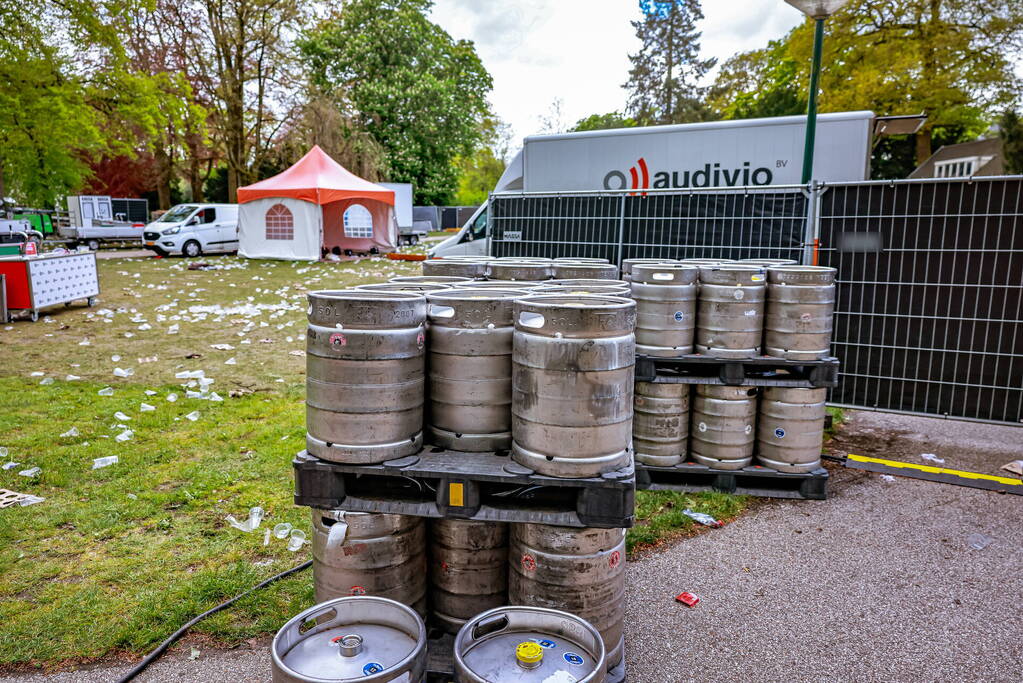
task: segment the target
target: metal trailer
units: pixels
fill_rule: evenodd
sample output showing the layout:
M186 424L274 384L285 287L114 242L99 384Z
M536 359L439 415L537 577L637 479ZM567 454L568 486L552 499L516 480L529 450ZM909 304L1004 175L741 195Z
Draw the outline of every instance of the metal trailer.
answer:
M395 195L394 215L397 225L398 245L404 244L413 245L418 244L421 239L427 235L428 231L421 223L417 226L414 216L412 203L413 199L413 187L411 183L377 183L382 186L393 191Z
M5 276L6 311L3 322L11 321L10 311L24 310L29 312L32 321L38 321L40 309L62 303L68 305L75 300L84 299L89 307L95 305L95 297L100 293L95 253L90 253L48 254L36 256L16 256L0 257L0 275Z

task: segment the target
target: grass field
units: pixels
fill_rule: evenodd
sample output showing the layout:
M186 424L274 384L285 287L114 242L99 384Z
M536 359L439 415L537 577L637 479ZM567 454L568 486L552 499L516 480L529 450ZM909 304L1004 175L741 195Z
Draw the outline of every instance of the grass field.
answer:
M250 261L234 257L205 257L192 262L209 264L209 270L188 270L188 259L112 259L99 261L102 294L95 308L54 309L36 324L21 320L0 329L0 444L17 467L0 470L0 487L46 498L41 504L0 509L0 668L55 665L145 652L191 617L308 557L308 546L292 554L278 538L264 546L264 530L283 520L310 533L307 510L293 506L290 459L304 446L305 292L418 273L418 264L375 259L354 263L318 264ZM274 631L291 615L312 603L311 575L306 572L277 584L200 624L195 630L226 644ZM688 506L726 520L740 514L747 501L734 496L641 492L637 497L638 526L629 532L630 550L648 549L694 529L680 511ZM194 398L176 373L203 370L222 402ZM243 533L226 524L227 514L243 519L251 506L262 506L267 516L256 533ZM92 470L95 457L117 455L116 465ZM22 477L18 472L39 466L38 477ZM115 367L133 372L129 377L114 376ZM134 433L128 441L114 439L128 429Z

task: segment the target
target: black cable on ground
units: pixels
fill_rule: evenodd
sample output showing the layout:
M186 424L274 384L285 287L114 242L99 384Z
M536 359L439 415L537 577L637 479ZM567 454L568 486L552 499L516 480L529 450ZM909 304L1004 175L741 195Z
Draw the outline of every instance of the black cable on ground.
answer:
M179 639L193 626L208 617L228 607L240 599L279 580L306 569L312 565L312 559L304 563L269 578L250 589L199 615L188 622L176 631L151 652L123 677L119 679L118 683L126 683L132 680L163 654L167 649Z

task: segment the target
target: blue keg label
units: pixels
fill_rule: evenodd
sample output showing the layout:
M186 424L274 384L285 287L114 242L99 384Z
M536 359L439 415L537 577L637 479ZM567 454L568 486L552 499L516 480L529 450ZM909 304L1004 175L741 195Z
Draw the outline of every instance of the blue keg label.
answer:
M579 655L575 653L571 652L566 652L563 656L564 660L569 664L575 666L582 666L584 662L583 658Z
M363 667L363 674L368 675L376 674L381 672L385 669L380 663L370 662Z
M684 318L684 314L680 311L676 311L674 314L674 318L677 322L681 322Z
M541 640L537 641L540 646L546 649L551 649L556 647L556 642L546 639Z
M784 429L779 427L774 430L774 435L778 438L784 438L786 434L786 433Z

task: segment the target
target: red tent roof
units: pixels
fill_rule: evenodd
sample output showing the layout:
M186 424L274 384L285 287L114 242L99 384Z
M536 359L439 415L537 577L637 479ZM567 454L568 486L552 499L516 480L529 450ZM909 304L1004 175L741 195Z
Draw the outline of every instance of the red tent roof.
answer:
M348 198L361 198L378 200L393 206L395 202L393 191L365 180L353 174L332 159L318 146L314 146L310 151L291 167L279 174L237 190L237 202L243 203L262 198L289 197L311 202L321 205Z

